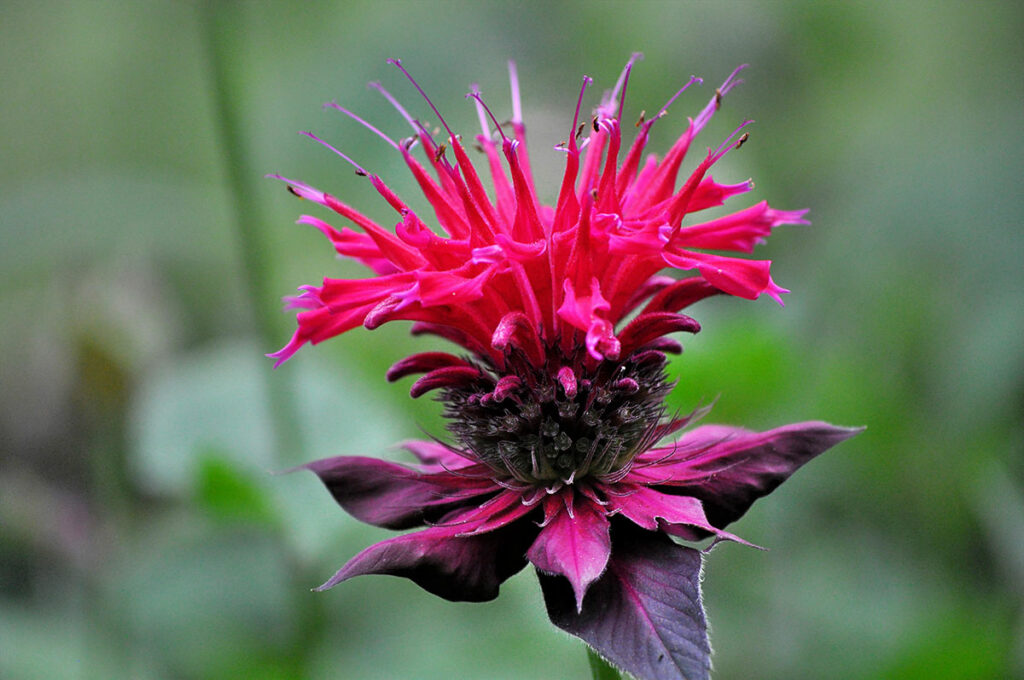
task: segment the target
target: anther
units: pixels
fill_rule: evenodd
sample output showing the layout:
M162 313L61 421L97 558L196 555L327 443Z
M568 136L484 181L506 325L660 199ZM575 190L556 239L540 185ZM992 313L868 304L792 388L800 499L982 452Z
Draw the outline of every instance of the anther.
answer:
M635 127L639 128L644 122L645 120L646 110L642 110L639 116L639 118L635 124Z
M736 144L735 148L737 149L741 147L749 138L749 133L744 133L739 139Z

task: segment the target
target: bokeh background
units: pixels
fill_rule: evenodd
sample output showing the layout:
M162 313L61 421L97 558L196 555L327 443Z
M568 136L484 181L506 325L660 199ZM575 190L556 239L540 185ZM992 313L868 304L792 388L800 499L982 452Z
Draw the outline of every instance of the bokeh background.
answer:
M475 112L462 96L477 81L500 117L509 111L505 61L517 59L540 192L553 200L564 158L550 149L566 134L582 73L597 78L589 102L613 82L631 51L645 52L630 82L626 117L657 109L693 72L704 77L656 127L652 150L664 149L737 63L752 65L700 141L714 147L744 118L755 118L750 143L724 160L715 177L758 184L738 205L767 198L780 208L810 207L813 226L780 228L759 254L774 260L775 279L793 290L785 306L715 298L693 310L705 327L673 366L679 381L672 404L685 410L718 398L711 420L764 428L814 417L870 429L805 468L733 528L769 552L723 544L708 556L704 582L718 678L1006 678L1024 676L1024 254L1021 115L1024 98L1024 13L1016 2L302 2L43 1L0 4L0 678L34 678L586 678L581 646L548 624L533 574L513 577L495 603L444 603L399 578L366 577L323 594L309 592L362 547L387 535L342 515L310 474L272 475L299 462L340 453L399 456L395 441L443 430L436 405L382 379L387 365L428 342L406 338L407 324L350 334L301 353L276 372L262 355L283 345L294 326L279 299L302 284L351 273L313 229L293 224L302 211L327 216L262 175L279 171L338 194L381 220L393 219L385 205L345 163L295 131L314 130L411 197L414 185L386 144L321 103L336 98L395 136L406 135L404 123L366 82L379 79L422 118L430 112L384 58L401 56L456 129L476 134Z

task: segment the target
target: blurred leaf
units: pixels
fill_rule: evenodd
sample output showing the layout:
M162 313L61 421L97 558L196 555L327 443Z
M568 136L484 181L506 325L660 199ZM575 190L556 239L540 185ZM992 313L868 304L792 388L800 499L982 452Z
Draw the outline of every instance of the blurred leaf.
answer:
M718 322L708 322L700 334L692 338L681 338L686 348L683 354L670 360L669 374L679 382L668 399L669 406L685 413L703 404L718 400L707 421L734 423L754 427L770 424L775 405L787 397L794 379L799 377L796 360L784 334L775 325L762 323L763 319L741 320L731 317Z
M262 486L250 475L240 470L236 466L216 452L211 452L200 456L196 492L198 504L218 519L237 521L248 521L266 525L275 525L277 518Z
M273 468L272 437L264 380L259 371L267 368L255 343L243 340L226 342L179 357L145 375L139 388L130 422L134 447L134 468L140 483L148 492L185 497L198 474L198 462L203 452L212 449L223 453L224 459L250 470L269 470Z
M1012 677L1008 662L1008 653L1012 630L1006 617L995 611L969 617L963 611L935 622L933 629L922 631L917 635L907 635L907 643L897 659L880 673L864 674L865 680L882 677L892 680L1001 680Z
M172 677L205 677L210 669L236 667L253 659L283 654L295 625L294 613L290 605L293 586L281 545L264 533L251 529L203 527L179 517L170 517L161 522L150 522L148 531L123 552L107 570L103 593L109 610L115 612L128 633L131 644L169 670Z
M68 678L115 678L130 677L134 680L150 680L158 677L151 665L143 660L132 659L130 648L96 625L84 608L80 598L61 589L62 597L38 607L30 609L0 601L0 639L2 646L0 657L0 676L6 680L50 680Z

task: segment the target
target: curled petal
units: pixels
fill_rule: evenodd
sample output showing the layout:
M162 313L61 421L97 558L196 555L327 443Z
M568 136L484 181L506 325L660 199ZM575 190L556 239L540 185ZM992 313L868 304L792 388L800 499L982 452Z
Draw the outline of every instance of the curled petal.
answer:
M670 251L666 250L663 254L664 260L671 265L683 269L697 269L710 284L728 294L747 299L755 299L763 293L767 294L782 305L780 294L790 292L775 284L769 273L771 262L764 260L749 260L683 250Z
M495 350L503 351L512 345L520 348L538 365L543 362L544 350L536 329L524 312L514 311L506 314L501 318L492 335L491 345Z
M658 338L672 332L681 332L698 333L701 325L695 320L688 316L666 312L643 313L627 325L619 335L623 354L628 357L632 352Z
M717 294L719 290L702 278L695 277L672 282L656 293L644 308L642 314L658 312L676 312L689 306L707 297Z
M419 373L426 373L439 368L454 366L471 366L468 362L461 358L447 353L439 352L425 352L409 356L393 364L386 374L386 379L390 382L396 381L406 376Z
M415 382L410 389L410 393L413 398L417 398L431 390L464 385L481 377L481 373L477 368L470 366L451 366L437 369L430 372Z

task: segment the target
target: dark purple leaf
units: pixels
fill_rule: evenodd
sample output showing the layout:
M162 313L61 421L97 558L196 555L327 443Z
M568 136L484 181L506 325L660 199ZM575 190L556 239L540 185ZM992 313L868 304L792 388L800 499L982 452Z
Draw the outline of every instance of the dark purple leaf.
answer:
M615 665L643 680L701 680L710 677L710 648L700 594L701 554L696 550L678 545L662 533L645 531L618 523L613 529L612 555L604 575L590 586L581 611L577 612L572 588L566 579L538 572L550 618L556 626L582 639Z
M670 483L673 492L701 499L707 517L714 526L722 528L740 518L758 498L767 495L807 462L833 446L861 432L863 428L838 427L822 422L806 422L786 426L760 433L719 426L702 426L683 436L679 442L685 447L691 438L706 438L719 441L684 464L691 481L687 483Z
M383 574L409 578L427 591L450 601L488 601L497 597L501 583L526 565L525 553L534 532L524 532L522 527L512 527L480 535L461 537L453 536L457 529L449 527L435 527L396 537L370 546L352 559L317 590L325 590L355 576L371 574Z
M445 473L426 473L393 463L366 457L336 457L317 461L301 466L316 473L342 508L361 521L384 528L401 529L422 525L425 519L431 519L453 504L466 498L497 490L493 484L477 483Z

